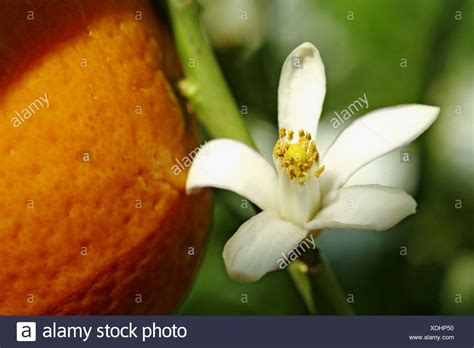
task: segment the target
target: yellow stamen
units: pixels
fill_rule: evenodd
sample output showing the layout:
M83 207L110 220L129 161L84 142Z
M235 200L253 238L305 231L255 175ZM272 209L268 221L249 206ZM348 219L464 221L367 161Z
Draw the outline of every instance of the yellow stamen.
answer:
M295 131L292 130L288 131L288 140L291 140L289 141L293 140L294 132Z
M322 167L318 168L318 169L315 173L316 177L318 177L318 179L323 172L324 172L325 166L323 165Z
M312 138L311 134L302 130L298 130L298 137L297 142L292 142L295 134L293 130L287 130L283 128L279 130L280 138L275 145L273 153L279 163L285 170L289 178L301 184L305 182L311 175L313 171L318 178L325 168L323 167L314 172L314 164L317 164L319 157L315 142Z
M279 131L280 135L280 138L284 138L286 135L286 130L285 128L281 128Z

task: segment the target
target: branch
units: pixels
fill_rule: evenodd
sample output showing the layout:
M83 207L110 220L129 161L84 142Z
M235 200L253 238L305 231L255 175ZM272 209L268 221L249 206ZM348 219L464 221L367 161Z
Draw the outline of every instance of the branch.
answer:
M196 0L168 0L169 8L175 41L186 78L179 83L179 87L183 94L190 100L191 104L199 119L212 138L231 138L245 143L255 148L253 141L244 125L242 117L236 105L230 90L225 80L209 43L202 30L200 20L200 7Z

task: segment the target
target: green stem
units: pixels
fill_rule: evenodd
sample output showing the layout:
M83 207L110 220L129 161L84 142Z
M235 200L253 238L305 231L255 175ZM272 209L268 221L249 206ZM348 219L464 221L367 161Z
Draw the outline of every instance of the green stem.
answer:
M193 109L211 137L216 138L233 138L254 147L254 143L245 126L241 115L235 103L234 99L221 71L212 49L202 30L200 19L200 6L195 0L169 0L168 3L175 41L186 78L180 82L179 86L184 96L190 100Z
M347 298L334 275L329 265L320 253L318 249L314 250L306 253L300 258L302 258L301 262L307 266L305 270L309 276L314 304L317 310L318 314L341 315L355 315L352 306L347 302Z
M299 260L295 260L288 266L288 271L293 282L300 295L305 303L309 313L313 315L317 314L317 312L313 297L311 282L306 270L308 266Z
M168 0L168 4L175 41L186 78L180 82L179 87L181 91L190 102L199 119L211 137L216 138L231 138L245 143L255 148L255 145L245 126L242 118L220 69L211 47L203 32L200 21L200 8L196 0ZM347 303L337 282L329 268L320 257L313 258L306 256L304 262L300 260L295 261L289 268L289 273L296 287L306 304L310 313L351 314L351 308Z

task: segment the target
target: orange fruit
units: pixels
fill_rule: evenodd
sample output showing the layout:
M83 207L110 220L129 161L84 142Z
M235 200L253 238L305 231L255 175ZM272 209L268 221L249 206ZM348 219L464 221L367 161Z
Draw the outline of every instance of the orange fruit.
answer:
M168 313L176 307L189 285L197 265L204 241L209 218L210 197L208 192L195 196L185 196L186 167L179 173L173 173L173 166L197 146L194 122L184 118L180 104L171 87L180 72L170 38L164 27L157 19L149 3L141 1L107 1L85 0L54 1L0 0L0 315L83 314L131 314Z

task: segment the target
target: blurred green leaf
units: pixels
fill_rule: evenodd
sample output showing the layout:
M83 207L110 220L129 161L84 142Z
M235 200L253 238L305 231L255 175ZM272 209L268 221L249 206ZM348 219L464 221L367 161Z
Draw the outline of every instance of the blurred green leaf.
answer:
M449 314L466 315L474 313L474 254L466 254L458 257L452 262L448 269L446 278L444 282L441 300L444 313Z

